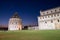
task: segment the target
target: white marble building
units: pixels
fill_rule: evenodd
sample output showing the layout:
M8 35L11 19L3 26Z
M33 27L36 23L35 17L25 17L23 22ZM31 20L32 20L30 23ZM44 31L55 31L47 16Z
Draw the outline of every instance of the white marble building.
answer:
M28 26L28 30L38 30L39 29L38 26L30 26L32 27Z
M40 16L38 18L38 24L39 30L49 30L56 29L60 29L60 7L56 7L56 8L49 9L44 11L40 11Z
M17 13L17 12L9 19L8 30L22 30L22 23L20 18Z

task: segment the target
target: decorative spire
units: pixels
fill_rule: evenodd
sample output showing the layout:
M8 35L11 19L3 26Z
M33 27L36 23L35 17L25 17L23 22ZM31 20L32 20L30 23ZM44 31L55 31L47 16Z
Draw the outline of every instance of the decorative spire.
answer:
M20 18L18 14L18 11L17 13L16 11L12 17L13 18Z

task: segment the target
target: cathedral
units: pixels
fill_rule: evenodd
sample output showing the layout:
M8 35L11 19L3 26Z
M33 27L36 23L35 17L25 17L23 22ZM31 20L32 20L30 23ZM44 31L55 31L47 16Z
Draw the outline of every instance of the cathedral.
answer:
M38 16L38 26L28 27L28 31L29 29L38 30L51 30L60 29L60 7L55 7L57 8L47 9L49 10L40 11L40 16ZM8 30L22 30L22 21L20 17L18 16L17 11L9 20L8 26Z
M57 8L47 9L49 10L40 11L40 16L38 18L38 24L39 30L49 30L60 29L60 7L55 7Z
M15 14L14 12L14 14L9 20L8 26L8 30L22 30L22 21L18 15L17 11Z

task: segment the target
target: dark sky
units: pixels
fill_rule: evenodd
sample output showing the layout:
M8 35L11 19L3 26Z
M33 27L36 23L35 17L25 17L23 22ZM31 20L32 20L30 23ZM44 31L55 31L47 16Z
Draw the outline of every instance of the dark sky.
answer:
M38 19L36 18L41 15L40 14L39 11L42 10L44 10L56 7L60 6L60 1L58 0L0 0L0 24L8 24L8 21L11 16L16 12L18 12L19 15L22 20L23 24L23 25L36 24L37 24L38 20L37 22Z

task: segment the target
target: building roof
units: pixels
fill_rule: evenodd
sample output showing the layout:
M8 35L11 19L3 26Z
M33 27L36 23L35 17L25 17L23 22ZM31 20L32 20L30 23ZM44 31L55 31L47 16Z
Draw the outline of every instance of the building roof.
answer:
M10 18L20 18L17 12L15 12L13 16Z

